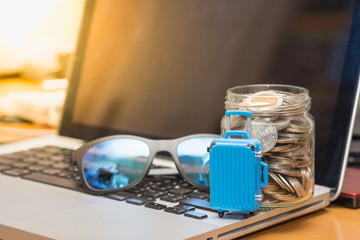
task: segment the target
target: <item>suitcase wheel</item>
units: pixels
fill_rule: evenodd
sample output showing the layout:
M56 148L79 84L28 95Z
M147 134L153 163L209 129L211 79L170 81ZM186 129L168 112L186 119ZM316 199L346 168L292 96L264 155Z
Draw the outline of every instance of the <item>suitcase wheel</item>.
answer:
M254 215L254 212L245 212L243 213L245 218L249 218L249 217Z
M224 215L224 211L218 211L218 216L222 218Z

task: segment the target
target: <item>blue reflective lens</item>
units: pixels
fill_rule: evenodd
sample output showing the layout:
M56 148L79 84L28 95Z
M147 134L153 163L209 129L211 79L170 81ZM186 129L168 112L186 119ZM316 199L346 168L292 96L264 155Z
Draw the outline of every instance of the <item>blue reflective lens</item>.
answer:
M95 144L86 151L83 158L84 177L88 185L96 189L115 189L124 187L132 183L139 178L144 171L148 159L150 155L150 150L148 145L140 140L130 139L111 139Z
M178 144L177 149L177 153L179 161L187 176L193 181L201 185L209 186L209 154L207 150L211 143L214 138L210 137L198 137L196 138L186 139Z

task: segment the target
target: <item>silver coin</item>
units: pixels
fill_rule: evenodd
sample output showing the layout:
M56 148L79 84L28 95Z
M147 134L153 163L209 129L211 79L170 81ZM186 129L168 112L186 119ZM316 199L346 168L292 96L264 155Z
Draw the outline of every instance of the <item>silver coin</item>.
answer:
M285 178L280 174L278 174L279 179L285 184L289 192L295 193L295 191L291 184L285 179L287 178Z
M273 122L277 130L279 131L283 129L284 129L289 126L290 122L290 119L284 119L280 120L274 121Z
M269 175L280 187L288 192L290 192L290 188L289 190L287 183L286 185L279 176L279 174L276 174L272 172L269 172Z
M293 144L289 144L285 145L278 145L272 148L271 151L272 152L285 152L289 149L291 149L292 145Z
M284 175L295 177L302 177L302 175L301 171L291 169L281 168L275 169L271 168L268 166L270 170L274 171L272 172L280 173Z
M293 188L295 190L298 197L303 197L307 194L306 193L303 187L297 179L293 177L286 177L286 178L289 182Z
M301 170L303 175L302 180L302 185L305 191L305 192L309 193L313 186L313 176L311 168L308 165L306 168Z
M278 135L277 131L275 126L271 121L263 119L255 119L251 121L251 127L250 138L254 138L259 140L261 144L260 150L263 152L267 152L271 150L275 145L277 141Z
M282 144L290 143L294 143L298 141L299 138L297 137L293 137L295 138L278 138L277 143Z
M280 139L285 138L285 139L288 138L297 138L299 140L305 140L309 139L310 135L311 134L305 134L289 133L279 133L279 137Z
M263 119L255 119L251 121L250 136L250 138L254 138L259 140L261 144L260 149L263 152L267 152L271 150L275 145L277 140L278 134L275 126L271 121Z

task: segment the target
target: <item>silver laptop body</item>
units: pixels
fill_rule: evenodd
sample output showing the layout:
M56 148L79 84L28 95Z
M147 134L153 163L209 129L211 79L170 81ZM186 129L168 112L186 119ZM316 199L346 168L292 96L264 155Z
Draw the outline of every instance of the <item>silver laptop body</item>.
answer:
M59 134L0 145L0 155L50 145L71 149L76 149L86 141L105 135L124 133L156 138L173 138L193 133L206 132L218 133L218 128L223 112L223 99L226 89L233 86L251 83L279 83L297 85L309 88L313 103L313 112L317 125L316 140L320 148L316 148L316 183L314 196L309 200L293 207L270 209L261 209L248 219L240 213L229 213L220 219L216 213L200 209L195 211L206 213L208 217L200 220L134 205L128 203L16 177L0 174L0 224L55 239L233 239L312 212L326 207L339 196L351 139L359 91L358 80L359 58L353 54L359 38L354 30L360 16L358 1L344 1L340 6L320 5L292 4L287 1L238 1L179 1L168 3L164 1L132 1L99 0L88 1L84 9L84 18L77 49L71 71L70 84ZM334 36L324 42L321 33L330 29L303 29L296 26L307 26L304 21L316 9L320 20L323 12L346 13L342 23L334 26ZM151 169L150 174L174 173L175 168ZM331 101L322 93L324 88L333 93ZM160 156L156 160L171 166L171 162ZM176 97L177 92L181 92L182 99L171 100L170 96ZM157 200L157 202L170 206L178 204ZM277 42L291 50L285 53ZM323 105L329 108L329 112L321 111ZM279 34L293 29L288 36ZM130 99L139 98L140 103L133 101L126 102ZM314 52L313 46L325 52ZM287 69L280 68L284 63L288 63ZM330 124L323 123L324 115ZM154 106L160 102L166 102L161 106ZM315 79L304 79L314 75ZM189 117L196 120L188 122Z

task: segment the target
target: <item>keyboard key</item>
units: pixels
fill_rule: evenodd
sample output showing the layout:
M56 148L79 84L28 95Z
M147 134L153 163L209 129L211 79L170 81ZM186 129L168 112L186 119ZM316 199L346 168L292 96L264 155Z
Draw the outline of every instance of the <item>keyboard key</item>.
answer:
M35 156L27 156L22 159L23 162L34 163L38 163L40 160Z
M167 206L162 204L151 202L149 202L145 204L145 207L152 208L152 209L161 210L166 208Z
M181 204L177 204L179 205L174 206L175 208L184 209L188 211L192 211L195 210L195 207L193 206Z
M7 169L11 168L11 166L1 165L0 166L0 172Z
M43 173L51 175L55 175L60 173L62 171L59 169L46 169L42 171Z
M159 198L162 199L160 200L171 202L173 203L178 202L186 197L178 195L170 194L166 194L168 195L165 195Z
M181 186L186 188L193 189L198 189L196 187L191 184L187 182L185 182L181 184Z
M31 165L27 167L28 170L37 172L40 171L44 170L46 167L45 166L35 165Z
M60 172L59 174L56 174L60 177L66 178L70 179L74 177L74 172L68 171L64 171Z
M67 163L59 162L61 163L57 163L53 165L53 168L60 169L66 169L70 167L71 167L71 165Z
M123 191L122 191L112 194L105 195L105 197L111 198L117 200L122 201L136 196L136 194L131 193Z
M76 181L72 179L68 179L62 178L55 176L36 172L32 172L32 173L22 176L22 178L36 181L53 185L66 188L71 189L82 192L86 192L82 185L80 181Z
M157 184L153 186L151 186L151 190L152 189L156 190L161 191L163 192L173 188L174 186L163 183L159 184Z
M180 179L166 179L163 181L165 183L163 184L170 185L173 187L178 186L183 183Z
M145 196L156 198L160 197L166 194L166 192L163 192L151 189L149 189L144 193L142 194Z
M146 191L147 189L143 187L136 187L138 186L131 188L125 191L136 194L140 194Z
M187 195L185 194L191 193L195 190L191 189L180 187L181 188L177 188L169 190L169 192L174 194L181 195Z
M13 168L6 170L1 173L3 173L7 175L16 176L20 176L25 175L30 173L30 171L26 169L16 168Z
M64 160L64 156L60 155L53 155L48 157L54 162L58 162Z
M10 165L14 163L14 161L12 160L0 157L0 164L5 165Z
M52 166L54 163L52 160L41 160L40 162L39 160L37 164L40 165L48 167Z
M132 197L134 198L130 198L126 199L126 202L129 203L137 205L144 205L145 203L154 201L157 200L153 198L139 197Z
M163 211L168 212L180 215L181 214L185 213L186 211L187 210L172 207L168 207Z
M185 213L184 216L193 218L198 219L203 219L208 217L207 214L197 212L193 211L189 211Z
M218 212L217 210L210 207L210 202L205 200L193 198L188 198L190 199L184 199L180 201L180 203L187 205L193 206L197 208L213 212Z
M199 192L194 192L187 195L189 198L194 198L205 199L209 198L209 193L205 192L197 191Z
M31 165L31 163L21 162L14 162L12 165L13 167L18 168L26 168Z

